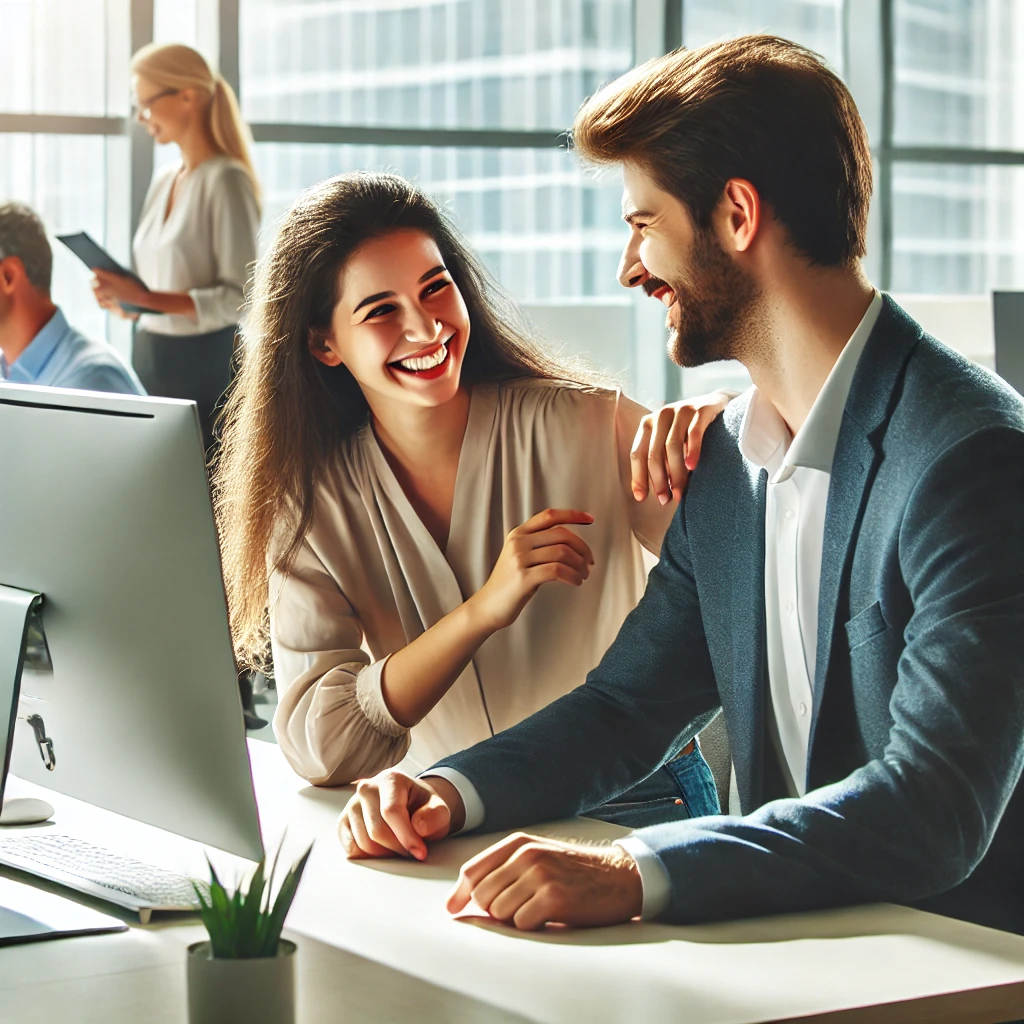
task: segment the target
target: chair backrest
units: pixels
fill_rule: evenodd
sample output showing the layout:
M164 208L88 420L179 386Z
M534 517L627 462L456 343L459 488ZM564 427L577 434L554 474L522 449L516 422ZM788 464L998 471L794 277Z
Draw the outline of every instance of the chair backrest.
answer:
M1024 396L1024 292L993 292L993 312L995 347L995 370L1002 378Z

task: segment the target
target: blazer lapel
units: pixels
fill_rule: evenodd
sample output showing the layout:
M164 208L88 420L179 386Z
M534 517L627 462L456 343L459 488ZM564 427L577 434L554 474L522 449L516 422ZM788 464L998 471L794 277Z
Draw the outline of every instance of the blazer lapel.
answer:
M750 464L744 463L752 490L734 503L733 557L729 559L732 569L732 623L744 625L732 632L734 715L727 719L742 812L748 813L761 804L764 731L766 664L765 610L764 592L766 472Z
M821 705L834 634L839 627L838 602L841 583L852 549L852 542L867 492L867 484L875 466L878 454L870 438L850 418L844 417L833 465L826 510L819 595L819 626L817 640L812 719L808 748L808 766Z
M881 441L898 392L898 384L907 360L923 330L886 294L883 308L862 355L850 389L834 456L826 511L820 583L815 678L813 684L813 712L808 748L808 775L833 646L833 638L842 625L839 621L841 587L851 559L856 531L873 476L881 457Z

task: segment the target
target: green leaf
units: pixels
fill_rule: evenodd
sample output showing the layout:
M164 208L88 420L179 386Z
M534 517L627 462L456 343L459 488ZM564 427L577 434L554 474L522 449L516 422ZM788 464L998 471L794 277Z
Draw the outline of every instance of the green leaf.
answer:
M215 932L210 935L214 956L225 957L231 957L231 936L234 929L234 918L229 897L221 884L218 882L211 885L211 895L212 913L217 923Z
M273 906L270 910L263 938L263 956L272 956L276 953L286 917L312 850L312 843L289 871L282 883Z
M224 888L207 853L205 857L211 878L211 886L217 886L223 891Z
M281 853L287 836L287 830L282 836L272 862L266 894L265 906L258 922L255 940L256 947L261 950L266 949L266 936L270 921L270 914L273 896L273 888Z
M245 898L240 908L238 919L238 957L251 957L257 955L253 950L257 947L258 925L262 911L263 893L265 885L264 878L264 861L260 861L249 883Z

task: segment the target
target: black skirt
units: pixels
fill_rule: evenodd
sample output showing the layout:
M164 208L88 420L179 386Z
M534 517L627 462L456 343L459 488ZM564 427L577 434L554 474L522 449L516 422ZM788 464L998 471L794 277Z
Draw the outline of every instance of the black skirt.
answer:
M132 364L147 392L154 396L193 400L197 403L205 447L209 453L214 441L213 429L215 417L232 377L232 365L237 327L233 325L217 331L196 335L165 335L138 329L134 333Z

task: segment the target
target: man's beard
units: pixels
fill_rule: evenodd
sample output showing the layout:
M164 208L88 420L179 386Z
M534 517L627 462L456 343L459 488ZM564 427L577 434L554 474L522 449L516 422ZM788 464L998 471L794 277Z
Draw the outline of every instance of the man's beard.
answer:
M699 229L690 257L689 285L667 282L674 292L676 301L668 311L667 324L671 331L667 347L670 358L680 367L695 367L714 361L741 358L751 341L751 314L760 296L760 291L754 279L735 264L720 247L710 230ZM644 286L649 293L662 285L662 281L648 281Z

